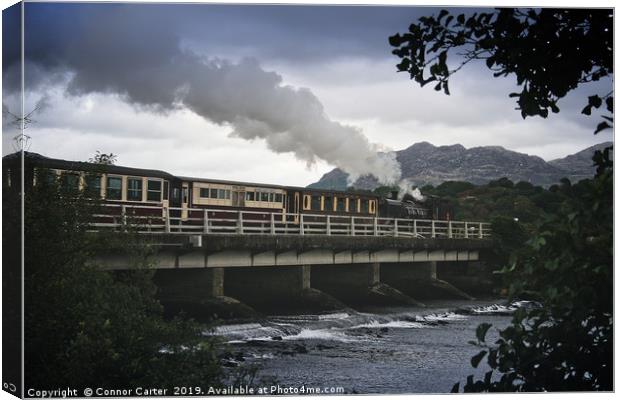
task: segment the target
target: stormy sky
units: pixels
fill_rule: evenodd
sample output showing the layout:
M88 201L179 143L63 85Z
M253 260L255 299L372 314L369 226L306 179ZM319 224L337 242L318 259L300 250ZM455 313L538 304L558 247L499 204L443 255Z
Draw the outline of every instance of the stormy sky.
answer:
M86 160L98 150L117 154L120 165L161 169L179 175L307 186L337 165L356 175L374 171L387 181L398 177L398 167L391 158L376 153L402 149L422 140L441 145L460 143L467 147L497 145L549 159L560 157L612 138L611 130L595 135L591 134L600 118L579 115L587 96L611 91L610 81L583 87L559 102L561 112L546 119L530 118L523 120L508 95L515 87L514 77L496 78L482 65L469 65L451 79L451 96L412 84L407 75L396 73L397 58L392 55L387 36L403 31L418 17L439 11L429 7L333 6L277 6L193 4L97 4L25 3L25 53L26 113L37 107L25 132L31 137L30 151L65 159ZM14 7L3 11L3 109L19 115L19 72L18 9ZM18 131L3 114L3 155L13 152L12 139Z

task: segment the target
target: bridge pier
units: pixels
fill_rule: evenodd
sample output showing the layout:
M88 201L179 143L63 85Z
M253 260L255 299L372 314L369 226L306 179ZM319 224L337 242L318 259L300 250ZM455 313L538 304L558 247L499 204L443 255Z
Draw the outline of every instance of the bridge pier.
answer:
M381 281L381 263L376 263L362 264L312 265L312 286L341 300L345 303L354 306L381 305L423 305L415 300Z
M314 312L318 310L326 311L347 308L343 303L311 286L312 268L309 264L300 266L256 267L235 267L225 268L225 274L224 291L227 295L235 297L257 309L269 313Z
M481 261L472 261L460 262L442 262L438 263L438 273L441 279L470 294L475 296L479 296L483 297L492 294L495 287L499 287L501 283L492 281L494 276L492 272L493 268Z
M382 277L383 281L406 294L421 300L431 299L446 298L473 299L471 296L455 287L451 284L438 278L437 273L437 261L428 261L426 262L402 263L388 263L382 264Z
M205 321L220 317L242 317L256 314L253 310L235 299L224 295L224 268L206 268L173 269L156 269L153 279L158 288L157 297L164 307L165 314L170 317L182 311L196 319Z

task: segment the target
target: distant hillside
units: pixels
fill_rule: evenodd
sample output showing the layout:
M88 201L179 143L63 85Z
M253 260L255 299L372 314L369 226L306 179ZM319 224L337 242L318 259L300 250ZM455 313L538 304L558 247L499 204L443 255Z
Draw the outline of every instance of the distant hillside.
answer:
M542 158L508 150L499 146L486 146L467 149L459 144L447 146L435 146L427 142L421 142L396 152L396 157L401 166L403 178L407 178L414 184L420 186L428 184L437 185L445 181L466 181L476 184L483 184L502 177L506 177L515 182L526 181L536 185L548 186L557 182L564 176L574 181L590 177L594 174L591 158L594 151L609 146L611 142L602 143L561 159L546 162ZM313 188L336 189L346 189L348 175L339 169L335 169L325 174L318 182L308 185ZM380 185L373 176L363 176L355 182L354 187L361 189L372 189Z
M590 147L574 154L562 158L549 161L548 163L564 171L569 174L571 180L578 180L591 177L595 172L596 168L593 166L592 157L595 151L600 150L612 145L614 142L605 142Z

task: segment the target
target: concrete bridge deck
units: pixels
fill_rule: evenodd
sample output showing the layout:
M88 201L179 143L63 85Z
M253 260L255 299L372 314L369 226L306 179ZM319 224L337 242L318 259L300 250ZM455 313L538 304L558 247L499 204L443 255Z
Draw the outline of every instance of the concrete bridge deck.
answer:
M155 269L185 268L285 266L340 264L400 263L439 261L479 261L479 251L491 247L491 240L465 239L449 239L437 238L421 239L383 236L379 237L359 236L354 237L315 235L311 236L289 235L235 235L225 234L185 235L166 234L149 236L145 241L156 248ZM126 269L128 264L126 255L120 253L108 254L98 257L97 262L107 269Z

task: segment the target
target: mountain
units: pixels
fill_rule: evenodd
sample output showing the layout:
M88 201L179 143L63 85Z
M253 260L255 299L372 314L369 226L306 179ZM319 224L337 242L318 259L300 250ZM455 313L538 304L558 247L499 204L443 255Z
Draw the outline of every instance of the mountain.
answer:
M593 166L592 157L595 151L602 150L606 147L611 146L614 142L605 142L590 147L571 155L562 158L549 161L548 163L564 171L569 174L571 180L578 180L588 178L592 176L597 168Z
M444 146L435 146L427 142L421 142L396 152L396 158L401 165L402 177L410 180L414 185L421 186L428 184L437 185L446 181L466 181L476 184L483 184L505 176L514 182L526 181L536 185L548 186L557 182L565 176L574 181L593 176L594 170L591 166L591 158L594 151L609 146L611 142L602 143L561 159L546 162L542 158L508 150L499 146L486 146L467 149L459 144ZM339 169L335 169L325 174L318 182L308 185L313 188L346 190L348 174ZM363 176L352 185L359 189L373 189L380 185L374 176Z

